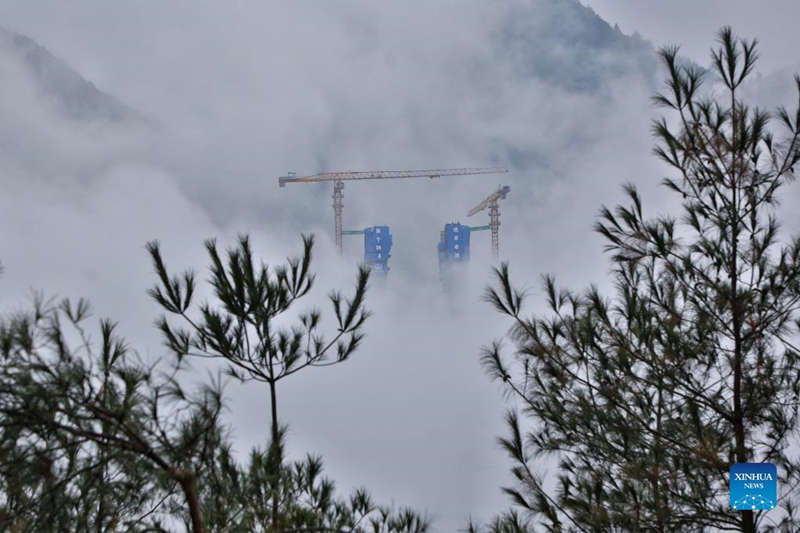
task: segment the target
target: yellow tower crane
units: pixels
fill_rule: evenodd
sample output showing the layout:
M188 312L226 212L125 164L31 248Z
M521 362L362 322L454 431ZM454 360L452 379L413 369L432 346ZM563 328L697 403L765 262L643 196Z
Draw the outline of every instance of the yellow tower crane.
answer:
M499 237L500 215L498 201L505 198L510 191L510 186L501 186L498 190L491 194L468 212L467 216L471 216L483 210L488 208L490 220L489 229L491 230L492 250L495 259L497 259L499 254Z
M344 181L355 180L368 180L414 178L438 178L444 176L450 176L507 173L509 169L495 167L491 168L469 168L447 169L407 170L344 172L325 172L310 176L297 176L293 173L278 178L280 187L284 187L288 183L333 182L334 233L336 246L340 253L342 252L342 222Z

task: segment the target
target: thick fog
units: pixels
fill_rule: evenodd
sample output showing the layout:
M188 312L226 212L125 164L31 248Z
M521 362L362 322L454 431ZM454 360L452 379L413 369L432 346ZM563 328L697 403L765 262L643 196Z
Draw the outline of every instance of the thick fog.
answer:
M438 531L455 531L471 517L482 521L509 504L499 488L509 481L509 462L496 444L507 403L479 366L479 350L510 326L479 297L492 276L489 232L473 233L470 270L449 294L440 285L436 247L444 223L488 224L486 211L467 219L466 212L501 184L512 188L501 204L501 259L509 261L514 279L530 291L530 312L543 308L539 276L551 272L567 286L608 285L601 240L591 230L598 208L624 200L619 186L631 181L643 191L646 209L655 215L676 203L657 185L667 171L651 154L650 119L659 114L648 99L662 84L654 52L675 29L673 41L688 39L690 57L703 65L722 18L688 36L677 17L655 36L646 34L654 23L638 11L613 11L627 35L613 28L588 8L570 0L375 3L346 0L334 2L120 3L0 2L0 26L34 40L43 50L0 32L0 174L0 309L21 308L32 288L53 295L90 298L97 315L114 318L132 346L151 359L165 354L151 322L160 312L144 293L155 280L143 245L158 238L170 269L207 271L203 239L213 237L227 247L241 233L251 234L257 253L272 265L300 251L300 233L315 233L317 288L300 307L322 306L330 288L351 290L362 251L362 238L346 236L344 257L334 253L330 183L278 187L277 177L293 170L302 175L323 171L506 166L510 174L345 184L344 227L352 230L385 223L395 236L389 276L371 283L366 341L349 363L302 372L280 383L279 414L289 426L289 452L296 457L308 452L324 455L327 472L343 491L366 485L379 500L428 510ZM238 453L266 442L268 397L263 387L231 383L228 388L228 416ZM769 75L797 62L795 57L771 55L763 80L776 102L788 98L791 75ZM781 23L785 15L763 11L758 20ZM95 87L70 77L73 70ZM611 3L597 1L600 16Z

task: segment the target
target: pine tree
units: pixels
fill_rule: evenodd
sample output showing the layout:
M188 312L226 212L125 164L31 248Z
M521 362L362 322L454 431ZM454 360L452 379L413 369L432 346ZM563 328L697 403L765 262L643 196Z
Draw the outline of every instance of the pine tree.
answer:
M376 504L366 489L361 488L344 498L337 496L335 482L323 476L323 462L321 457L308 454L304 459L282 464L279 471L280 517L280 532L395 533L425 533L430 527L428 519L408 508L395 508ZM219 478L211 482L206 477L202 494L210 530L240 531L244 533L273 532L271 509L273 479L275 475L270 457L271 447L266 449L254 448L244 469L236 471L235 477ZM279 445L285 445L283 431Z
M37 297L32 313L21 313L0 321L0 353L3 362L0 377L0 453L2 474L0 516L3 531L139 530L159 526L164 502L169 500L186 515L194 533L204 532L197 490L197 478L215 461L214 454L225 437L220 424L221 390L218 382L202 387L197 394L188 394L175 378L178 368L144 364L115 333L115 325L107 320L101 320L96 343L84 325L90 314L88 302L80 299L74 306L67 299L56 305Z
M196 283L194 274L189 270L181 276L169 276L156 241L147 245L160 283L148 292L166 312L184 323L184 327L175 326L165 316L157 321L167 346L181 361L186 355L207 358L218 358L227 362L227 373L242 382L253 380L266 384L269 392L271 472L279 473L282 460L277 400L277 385L279 381L309 367L329 366L345 361L357 348L363 337L363 326L369 314L363 306L370 271L362 267L358 271L355 291L352 299L345 299L336 291L329 295L337 325L335 334L327 341L320 333L321 314L317 309L300 315L298 324L290 328L277 328L274 323L277 317L288 312L296 302L311 290L315 277L310 271L313 243L313 236L303 236L304 248L302 258L288 258L286 264L273 269L255 260L248 237L241 236L237 247L229 250L224 264L213 239L205 242L211 262L211 284L217 302L193 306ZM273 529L279 530L279 480L274 478L271 498Z
M233 458L229 433L221 418L223 402L221 380L215 379L190 394L182 384L191 370L181 357L146 364L115 332L115 323L102 319L94 336L86 323L91 313L86 299L73 304L65 300L57 304L37 296L32 311L0 317L0 531L171 531L182 523L187 531L277 532L423 533L429 530L429 519L409 509L377 505L363 488L344 498L336 494L334 482L322 476L322 458L309 455L303 461L283 462L284 429L280 427L267 449L253 449L243 467ZM296 355L284 348L286 341L278 341L284 373L271 375L284 377L306 366L321 364L327 346L337 346L337 358L329 364L344 360L360 341L360 328L367 315L362 306L367 274L361 270L355 298L342 304L339 294L331 294L341 333L326 345L315 333L318 313L302 316L313 352ZM263 268L255 280L234 251L230 262L243 267L232 276L247 275L255 301L286 310L289 300L308 291L312 277L309 273L311 240L307 238L303 262L290 260L287 271L279 269L272 280ZM189 304L195 285L172 280L162 294L154 289L154 296ZM174 349L186 334L164 325L163 318L157 322ZM214 312L206 304L201 312L206 325L213 321ZM150 251L166 276L156 245ZM250 258L247 239L242 238L240 251ZM214 281L224 286L223 272ZM262 322L262 332L269 331L268 322Z
M498 285L487 289L487 299L513 322L509 337L517 349L518 366L506 359L499 341L486 349L482 359L489 373L521 401L523 418L513 412L506 417L511 434L500 442L512 458L518 486L504 489L524 512L500 515L487 531L529 531L537 521L548 531L703 531L714 529L743 531L796 531L800 526L795 509L800 473L796 454L800 369L797 335L800 327L800 238L782 235L775 208L800 159L800 98L795 113L781 108L772 115L744 103L741 90L757 61L756 42L740 39L728 28L721 29L710 72L679 62L677 47L659 52L668 73L667 92L654 98L671 116L654 121L655 154L673 169L663 186L683 200L680 216L647 216L635 186L625 186L630 205L602 210L595 230L606 240L612 263L615 292L607 299L594 286L580 293L559 288L551 276L543 282L550 312L545 316L527 318L523 310L525 294L512 286L507 264L496 270ZM778 467L783 513L731 510L728 500L728 470L736 462L772 462ZM558 477L550 483L537 475L535 457L558 457ZM718 78L717 90L702 90L711 74ZM800 97L800 78L795 79Z

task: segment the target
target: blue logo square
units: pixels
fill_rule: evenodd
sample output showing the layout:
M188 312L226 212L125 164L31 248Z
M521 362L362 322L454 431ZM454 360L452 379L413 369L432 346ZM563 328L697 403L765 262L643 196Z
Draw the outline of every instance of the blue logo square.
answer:
M735 510L771 510L777 505L777 470L774 464L766 463L736 463L730 467L730 505Z

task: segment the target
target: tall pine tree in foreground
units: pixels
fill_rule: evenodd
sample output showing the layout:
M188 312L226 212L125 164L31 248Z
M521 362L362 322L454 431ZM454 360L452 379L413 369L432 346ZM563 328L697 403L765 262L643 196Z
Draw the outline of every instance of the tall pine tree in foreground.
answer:
M193 393L182 386L191 370L180 357L146 364L115 331L114 323L103 319L95 331L87 323L91 315L87 301L51 303L37 297L30 311L0 316L0 531L183 531L276 532L424 533L430 528L427 518L409 509L377 505L364 488L344 497L338 495L333 482L322 475L322 458L310 455L301 461L283 462L283 430L279 431L268 448L252 450L243 467L232 456L230 434L222 418L224 401L221 383L216 379ZM252 299L243 309L260 314L262 330L253 337L280 343L282 334L269 324L308 286L310 259L310 238L302 262L292 260L271 279L263 268L255 272L246 237L230 255L234 292L243 273ZM361 324L363 294L366 275L361 271L357 291L362 297L352 300L338 321L340 337L351 337L331 362L343 360L357 343L351 327ZM284 376L319 360L324 351L307 347L323 341L315 334L303 351L281 350ZM194 285L170 279L162 294L166 302L188 306ZM186 333L172 329L171 349L180 347ZM204 304L201 319L207 322L216 311ZM224 342L224 335L218 335L198 342ZM226 308L231 313L238 300L230 299ZM335 309L340 313L337 294L333 295ZM306 319L311 332L316 328Z
M210 259L210 283L215 300L195 304L196 282L193 271L187 271L180 276L172 276L168 273L157 242L148 243L148 247L159 282L148 292L173 320L163 316L157 322L168 348L180 361L186 356L224 360L230 375L242 382L255 381L266 384L269 395L270 442L267 459L275 476L280 472L283 459L282 435L278 414L277 389L278 382L306 368L328 366L343 362L355 351L363 337L363 326L369 314L363 306L370 272L364 267L359 268L354 295L349 300L336 291L329 295L336 322L335 333L327 340L321 333L321 314L317 309L301 314L293 327L280 327L276 325L277 318L287 313L313 286L314 276L310 271L313 243L313 236L303 237L304 250L301 258L288 258L286 264L271 268L254 257L248 237L242 236L235 248L230 248L223 259L213 239L205 242ZM280 523L281 487L279 477L272 477L270 503L273 529L277 531L284 526Z
M771 115L742 101L742 87L756 65L756 42L743 40L724 27L709 72L679 62L676 47L659 53L668 72L667 92L654 98L669 114L653 123L657 155L673 169L663 185L682 199L682 212L674 216L647 216L635 187L625 186L630 205L602 210L596 227L611 253L615 290L609 298L592 288L579 292L560 289L549 276L544 284L550 311L546 316L528 317L523 312L524 294L513 287L506 264L497 270L497 286L487 289L487 299L513 322L509 337L517 349L515 360L504 355L497 341L482 356L488 372L521 402L522 414L508 414L509 436L500 441L513 460L517 486L505 489L517 508L484 527L489 532L529 531L537 524L548 531L797 531L800 527L795 507L800 480L797 431L800 372L798 333L800 314L800 239L782 233L775 209L779 199L797 199L786 187L800 158L800 107L791 113L781 108ZM763 462L777 464L782 511L731 511L728 499L728 469L733 462ZM546 481L537 475L536 457L558 457L558 479ZM702 83L717 82L712 91L702 92Z

